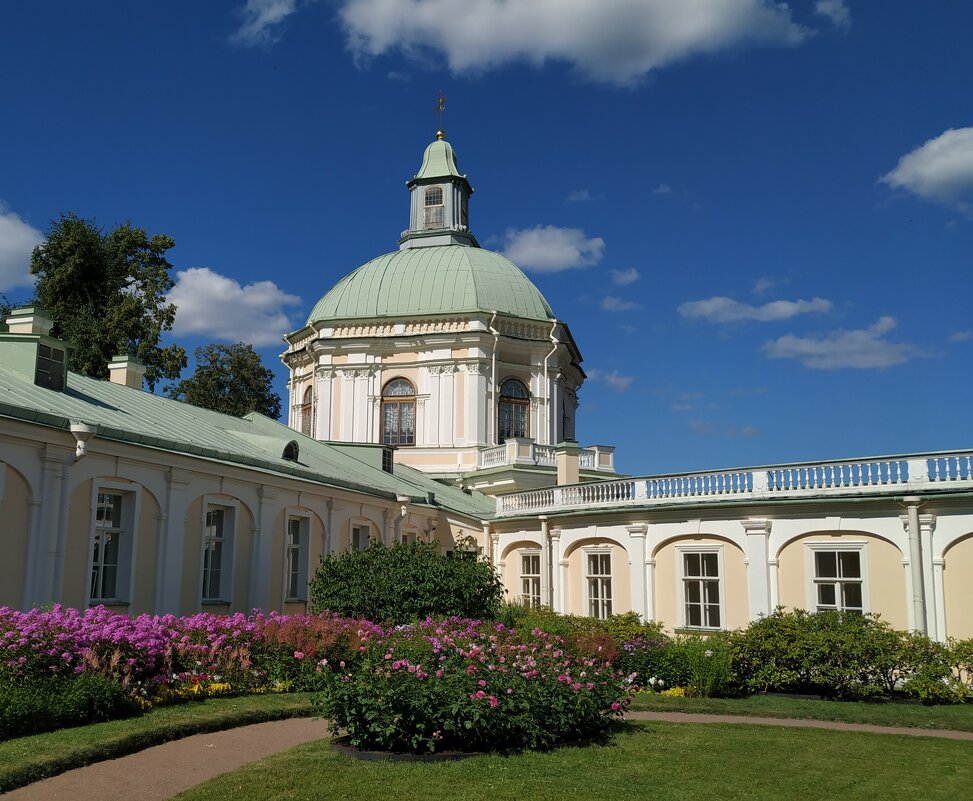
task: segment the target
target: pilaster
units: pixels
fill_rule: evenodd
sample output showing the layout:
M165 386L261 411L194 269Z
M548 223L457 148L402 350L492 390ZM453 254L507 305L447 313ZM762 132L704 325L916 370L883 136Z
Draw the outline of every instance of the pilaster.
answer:
M740 521L746 533L746 553L748 584L749 620L755 619L761 615L769 615L772 609L771 600L769 554L769 538L772 526L772 520L763 518Z
M643 523L625 526L629 536L629 545L631 600L631 608L644 619L647 619L648 612L646 600L646 571L645 566L647 525Z

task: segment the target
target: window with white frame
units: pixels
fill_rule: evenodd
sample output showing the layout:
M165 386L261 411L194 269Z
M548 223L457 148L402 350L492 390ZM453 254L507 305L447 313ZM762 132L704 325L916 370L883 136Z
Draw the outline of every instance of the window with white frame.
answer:
M724 617L722 609L721 563L722 549L694 550L679 549L679 557L681 562L682 600L682 623L684 627L691 628L718 629L724 626Z
M229 602L232 590L232 560L235 508L230 506L208 505L205 513L203 537L202 581L202 600L213 602Z
M92 533L90 543L90 563L88 601L94 603L123 603L129 600L129 582L134 551L135 525L137 511L138 493L134 485L121 484L95 485L92 501L93 508Z
M585 552L587 600L588 602L588 616L603 619L609 617L612 613L612 585L611 554L610 550L601 550Z
M811 565L811 597L809 606L816 611L839 611L861 613L867 611L866 596L865 543L843 543L839 545L831 543L809 543L808 548Z
M310 532L310 519L305 516L290 516L287 520L285 551L285 599L292 601L302 601L307 599L307 590L308 580L307 575L308 551Z
M522 552L521 557L521 597L523 605L532 608L541 606L541 557L539 552Z
M368 524L352 524L350 535L350 548L354 551L364 550L368 545L369 541L370 527Z
M425 189L424 194L424 229L431 229L442 228L444 225L444 195L442 186L430 186Z

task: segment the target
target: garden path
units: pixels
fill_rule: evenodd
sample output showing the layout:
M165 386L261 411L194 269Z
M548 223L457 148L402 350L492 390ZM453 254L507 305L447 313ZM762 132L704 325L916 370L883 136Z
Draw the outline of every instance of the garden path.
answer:
M4 801L56 801L61 798L76 801L164 801L190 787L264 757L328 735L327 725L318 719L296 718L189 737L150 748L138 753L73 770L4 794ZM921 729L811 720L681 713L634 711L626 715L627 719L684 723L723 723L796 727L931 737L973 741L973 732Z

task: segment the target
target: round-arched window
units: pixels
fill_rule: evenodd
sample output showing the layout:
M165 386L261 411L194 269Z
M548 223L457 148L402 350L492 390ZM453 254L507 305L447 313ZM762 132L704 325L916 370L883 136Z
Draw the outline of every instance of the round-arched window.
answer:
M444 198L442 186L430 186L425 189L424 194L424 228L429 229L442 228L444 225Z
M529 423L530 394L526 386L517 379L510 378L501 383L498 410L498 443L504 442L508 437L530 437Z
M301 433L307 436L312 436L313 408L313 392L312 387L308 386L303 395L303 401L301 407Z
M399 378L386 383L382 393L382 444L411 446L415 444L415 420L416 400L414 386L407 379Z

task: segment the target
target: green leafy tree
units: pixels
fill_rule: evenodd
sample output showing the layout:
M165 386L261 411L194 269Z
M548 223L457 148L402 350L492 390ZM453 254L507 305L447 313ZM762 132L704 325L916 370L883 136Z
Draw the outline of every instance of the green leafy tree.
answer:
M177 307L166 300L174 283L165 253L175 245L173 239L164 233L148 237L145 231L125 223L106 233L92 220L82 219L71 213L52 221L45 241L32 252L30 271L36 277L35 291L38 303L45 308L55 323L53 334L73 345L70 360L70 369L97 378L108 378L108 362L116 354L131 354L146 363L145 379L151 391L161 378L176 379L187 363L185 350L178 345L160 346L161 334L172 329Z
M239 343L233 345L211 344L195 349L196 370L193 376L165 389L169 397L212 410L236 416L242 416L255 411L275 419L280 416L281 398L272 388L273 374L269 368L264 367L259 356L249 344Z
M472 553L454 557L442 556L435 544L416 542L388 546L375 542L363 550L328 555L323 559L310 584L312 611L319 612L329 610L340 615L365 618L377 622L402 624L430 615L455 616L495 620L500 611L503 588L491 565L484 560L475 558Z

